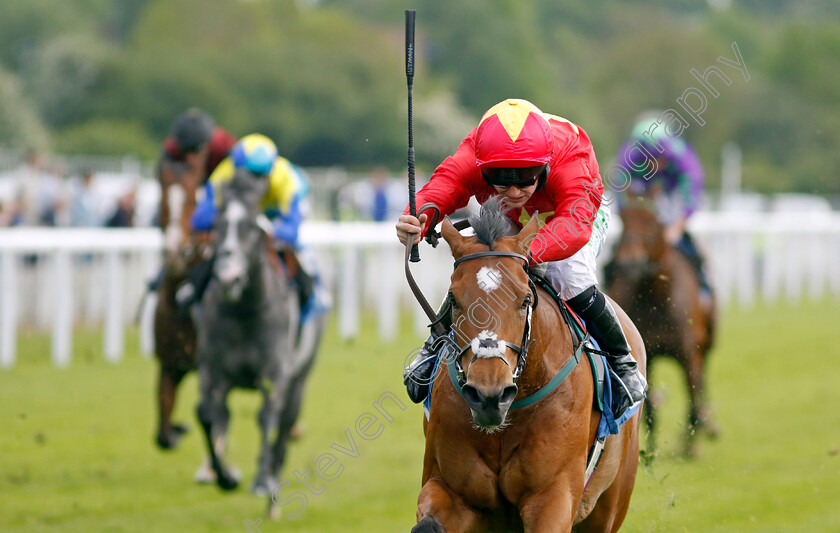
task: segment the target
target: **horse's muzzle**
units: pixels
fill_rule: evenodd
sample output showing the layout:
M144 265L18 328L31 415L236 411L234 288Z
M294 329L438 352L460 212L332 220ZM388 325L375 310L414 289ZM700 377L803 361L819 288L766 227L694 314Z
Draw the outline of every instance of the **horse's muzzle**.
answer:
M462 394L471 410L475 424L483 428L492 429L502 425L507 413L517 394L518 390L517 386L513 384L491 389L466 383L462 389Z

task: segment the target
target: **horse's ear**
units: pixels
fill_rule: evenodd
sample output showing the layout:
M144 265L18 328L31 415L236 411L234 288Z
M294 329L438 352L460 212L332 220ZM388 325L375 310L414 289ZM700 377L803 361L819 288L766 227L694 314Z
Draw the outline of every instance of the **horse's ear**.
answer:
M531 243L538 233L540 229L540 224L541 220L539 216L539 212L535 212L528 223L521 230L516 237L518 244L518 248L525 253L530 249Z
M462 245L464 238L451 222L449 217L445 217L442 224L441 230L441 234L450 247L454 256L456 255L457 251Z

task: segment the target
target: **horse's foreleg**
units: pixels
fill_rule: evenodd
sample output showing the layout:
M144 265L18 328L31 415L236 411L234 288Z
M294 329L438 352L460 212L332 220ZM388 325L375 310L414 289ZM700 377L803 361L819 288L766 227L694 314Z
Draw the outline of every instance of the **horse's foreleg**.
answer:
M647 431L646 444L646 457L652 457L656 452L656 425L657 393L654 389L652 374L652 366L649 358L647 366L647 378L649 385L649 390L646 398L644 402L644 420Z
M273 446L272 455L272 463L270 468L270 472L273 477L278 477L283 465L287 451L288 443L292 433L292 430L299 415L301 406L305 382L305 375L299 377L290 387L282 410L279 416L279 425L277 435Z
M202 373L201 399L197 409L197 416L204 432L211 465L216 474L218 486L225 490L234 490L238 485L238 480L234 474L227 469L217 448L218 443L223 441L224 436L219 434L218 429L226 427L228 415L225 401L230 388L228 384L212 383L209 377Z
M559 480L552 489L528 496L521 501L519 507L525 533L536 533L567 532L571 530L578 501L573 497L572 493L578 494L582 493L582 485L578 491L570 491L567 483Z
M285 379L275 381L273 389L269 391L263 382L260 386L264 399L263 406L258 415L258 422L261 429L260 451L258 461L258 470L257 475L251 487L251 491L259 496L269 495L277 485L277 481L272 472L273 460L273 441L280 438L279 425L281 414L284 408L286 393L288 386Z
M704 365L703 355L697 347L692 347L692 351L689 352L684 367L690 402L688 420L689 424L685 435L684 450L685 455L691 457L696 455L696 438L698 432L704 430L707 422L708 412L705 400Z
M426 481L418 497L417 525L412 528L411 533L464 533L472 531L478 531L481 525L481 518L477 511L468 505L456 494L451 491L442 480L431 478Z
M177 388L185 375L186 371L166 367L161 364L158 383L158 401L159 421L156 442L161 449L172 449L176 447L180 438L187 430L186 424L172 424L171 417L175 403L177 392Z

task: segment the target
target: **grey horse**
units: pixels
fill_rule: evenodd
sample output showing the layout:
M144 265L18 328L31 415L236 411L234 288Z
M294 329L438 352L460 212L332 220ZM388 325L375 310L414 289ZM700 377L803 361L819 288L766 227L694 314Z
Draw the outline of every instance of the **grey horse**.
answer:
M296 295L270 244L270 223L258 208L267 183L245 171L238 171L221 192L222 203L214 224L216 236L213 277L200 304L193 309L198 336L200 395L197 416L206 436L209 458L218 486L226 490L236 489L239 475L224 464L225 439L229 418L226 398L232 388L256 389L262 392L264 403L258 415L261 437L257 474L250 490L259 495L268 495L275 489L285 456L291 430L299 414L306 376L313 364L325 322L324 317L316 317L299 330L300 312Z

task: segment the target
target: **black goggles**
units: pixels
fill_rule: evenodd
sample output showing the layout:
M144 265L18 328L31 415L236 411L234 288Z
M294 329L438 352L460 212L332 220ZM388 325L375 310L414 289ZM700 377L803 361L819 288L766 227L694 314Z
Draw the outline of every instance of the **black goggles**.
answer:
M514 186L521 189L535 185L546 169L546 165L517 168L486 168L482 169L482 173L485 180L492 186L503 188L508 188Z

